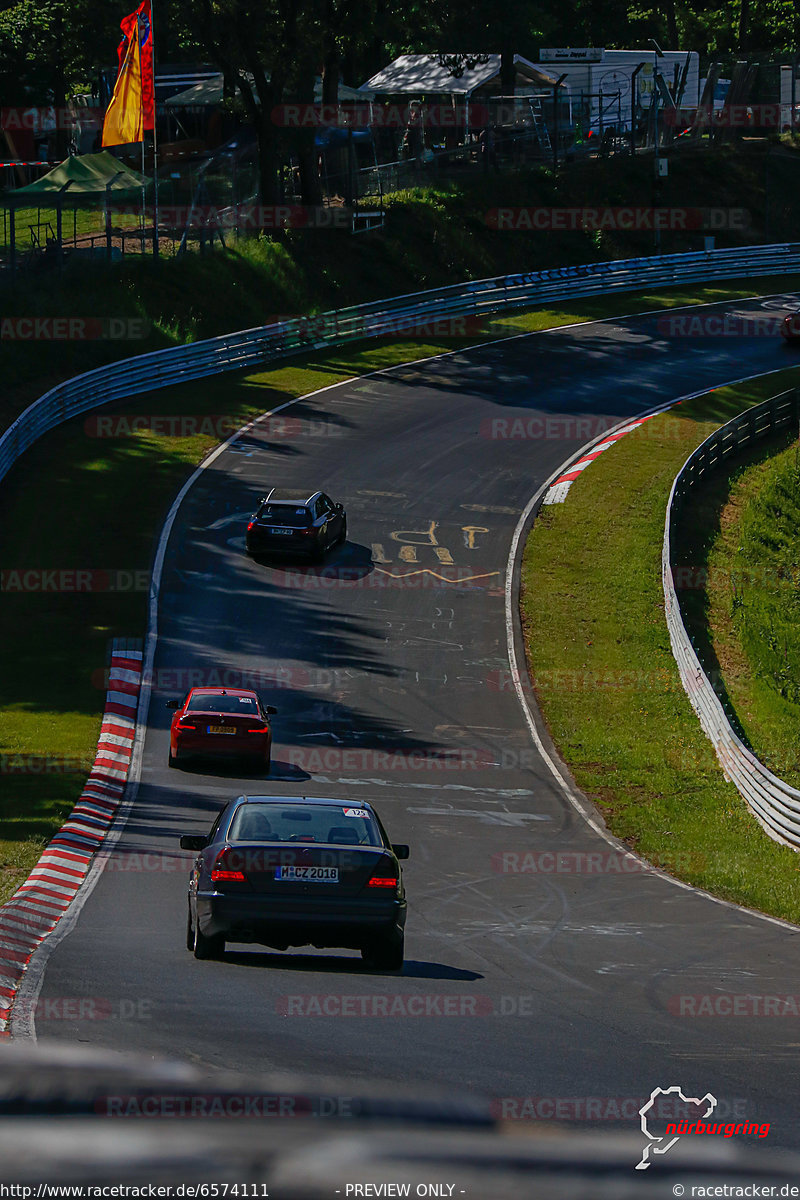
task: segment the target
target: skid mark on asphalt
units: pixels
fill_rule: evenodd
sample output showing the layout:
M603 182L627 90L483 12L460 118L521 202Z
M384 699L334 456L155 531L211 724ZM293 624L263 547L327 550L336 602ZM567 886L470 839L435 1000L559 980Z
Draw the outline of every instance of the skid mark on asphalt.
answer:
M463 784L432 784L414 783L403 780L382 779L373 777L350 778L346 777L332 778L319 775L314 778L319 782L333 785L391 787L441 792L446 791L463 791L480 794L492 803L492 796L516 798L520 797L531 798L535 794L529 789L495 789Z
M552 817L548 815L528 813L494 812L489 812L482 810L456 809L450 806L442 807L409 807L408 812L417 815L465 817L478 819L481 823L522 828L527 821L552 821Z

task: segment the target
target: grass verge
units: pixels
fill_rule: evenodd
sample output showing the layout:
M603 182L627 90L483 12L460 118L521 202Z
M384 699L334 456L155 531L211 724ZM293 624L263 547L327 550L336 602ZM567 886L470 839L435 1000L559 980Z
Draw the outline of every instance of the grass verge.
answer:
M602 455L571 489L567 504L542 509L524 551L522 608L531 674L541 709L553 737L578 784L597 804L610 830L648 860L717 895L779 917L800 922L799 855L768 838L722 773L681 685L664 620L660 560L666 504L673 479L692 450L719 425L747 407L798 382L797 368L756 381L713 391L649 421Z
M694 637L711 669L718 672L728 706L738 730L762 762L784 780L800 788L800 755L797 732L800 725L800 467L800 448L794 429L779 439L759 446L754 453L698 492L695 524L705 532L702 540L685 530L685 560L698 564L697 581L707 585L685 593L684 609Z
M0 518L5 535L3 570L50 569L120 571L132 582L125 590L78 593L3 591L0 595L6 636L2 639L0 693L3 727L0 736L0 903L12 892L68 812L82 788L86 773L80 766L93 758L103 701L105 659L109 638L145 634L145 590L136 583L148 575L156 538L171 501L194 468L218 441L212 432L177 438L145 430L116 438L97 439L94 415L61 427L28 452L0 489ZM104 409L118 414L187 415L200 419L225 415L234 427L286 400L363 373L472 344L450 341L445 343L389 342L356 345L250 375L228 375L136 397ZM757 280L695 289L594 298L566 306L494 319L480 340L616 315L697 303L710 303L757 293ZM769 280L768 288L789 290L798 286L796 277ZM720 400L717 424L728 417Z

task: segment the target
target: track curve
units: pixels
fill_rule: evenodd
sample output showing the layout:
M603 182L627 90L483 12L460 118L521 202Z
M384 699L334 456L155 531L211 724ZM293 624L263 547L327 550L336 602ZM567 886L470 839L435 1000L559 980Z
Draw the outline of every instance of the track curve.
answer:
M664 339L646 315L549 331L396 369L336 387L293 405L289 415L309 422L297 442L270 441L270 428L255 429L217 457L186 496L169 539L161 588L152 698L138 797L118 842L70 934L49 950L36 1017L36 1036L186 1058L228 1068L288 1069L353 1078L408 1079L505 1098L637 1098L676 1081L692 1096L710 1092L744 1117L772 1122L769 1144L796 1145L795 1051L784 1019L691 1019L676 1015L674 996L718 992L800 996L800 969L794 954L799 931L719 903L654 874L499 874L496 856L520 850L606 852L609 846L578 814L533 744L510 681L504 615L505 572L514 528L531 495L588 436L577 422L570 436L521 441L490 436L492 420L566 413L578 418L625 419L689 391L788 365L784 348L770 339ZM349 952L272 952L236 946L222 963L198 963L182 948L188 857L176 849L179 833L205 831L224 800L245 790L374 799L394 840L409 842L407 962L402 978L370 972ZM257 676L267 701L277 704L273 777L267 780L167 769L168 698L220 668ZM350 540L322 572L254 565L242 553L242 521L266 484L322 486L349 508ZM101 1004L71 1020L63 1001L78 996ZM738 302L719 311L761 312L758 302Z

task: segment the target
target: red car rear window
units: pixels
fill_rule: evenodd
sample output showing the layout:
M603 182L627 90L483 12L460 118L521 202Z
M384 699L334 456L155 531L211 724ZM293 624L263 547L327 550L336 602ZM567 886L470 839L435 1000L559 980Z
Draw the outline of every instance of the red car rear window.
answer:
M258 708L255 699L251 697L241 697L234 694L194 693L187 706L187 712L213 712L231 714L239 713L249 716L257 714Z

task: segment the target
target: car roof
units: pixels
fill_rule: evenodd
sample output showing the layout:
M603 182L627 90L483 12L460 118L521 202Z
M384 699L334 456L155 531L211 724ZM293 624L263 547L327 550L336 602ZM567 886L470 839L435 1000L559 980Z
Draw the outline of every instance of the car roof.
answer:
M303 803L342 808L349 807L365 809L373 813L372 805L366 801L357 801L340 798L336 799L328 797L311 797L251 795L243 795L238 797L235 803L255 803L289 805Z
M193 695L197 694L204 695L228 695L258 699L257 693L250 689L227 688L206 686L199 685L190 689L189 695Z
M279 504L286 503L307 505L320 494L319 489L313 491L273 487L266 495L264 502Z

